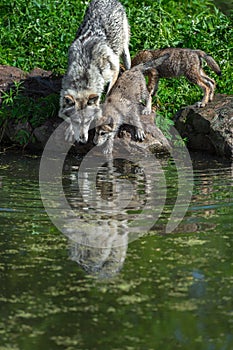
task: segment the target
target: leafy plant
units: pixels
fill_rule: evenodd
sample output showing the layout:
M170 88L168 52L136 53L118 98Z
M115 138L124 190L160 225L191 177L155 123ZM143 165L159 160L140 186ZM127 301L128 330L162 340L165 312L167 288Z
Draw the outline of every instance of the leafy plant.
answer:
M11 121L13 121L15 125L25 123L29 124L31 129L38 127L44 123L48 118L56 117L58 113L59 103L59 96L56 94L51 94L46 97L40 98L36 100L23 94L22 88L20 84L15 84L17 88L16 89L12 88L7 92L4 92L2 98L2 107L0 110L0 126L2 130L0 137L0 141L2 140L8 124ZM33 140L29 131L22 128L17 133L14 138L15 141L21 145L24 145L28 143L30 139Z
M8 92L4 91L1 92L2 104L5 105L9 105L7 106L13 105L15 96L17 96L19 93L21 89L22 83L20 82L13 82L13 86L9 88Z
M29 141L31 137L31 135L27 130L23 129L22 129L20 130L19 130L15 136L15 141L21 145L24 146L24 145L28 144Z

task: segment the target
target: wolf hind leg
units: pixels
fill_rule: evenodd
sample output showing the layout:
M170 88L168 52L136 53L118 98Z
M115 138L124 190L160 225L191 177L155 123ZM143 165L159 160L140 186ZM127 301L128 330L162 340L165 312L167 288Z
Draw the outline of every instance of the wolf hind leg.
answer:
M201 75L206 84L209 86L210 90L209 97L209 101L212 101L213 99L216 86L216 84L214 80L207 75L206 75L204 71L202 69L201 74Z
M204 94L204 95L201 101L197 101L194 105L199 108L205 107L209 101L210 89L211 91L209 84L207 84L205 80L199 73L200 72L192 72L192 74L190 74L186 75L187 79L191 82L199 86L202 90Z
M197 101L195 104L196 107L202 108L206 106L209 101L210 91L210 89L208 85L202 80L198 80L197 83L197 85L201 88L204 93L204 95L201 101Z

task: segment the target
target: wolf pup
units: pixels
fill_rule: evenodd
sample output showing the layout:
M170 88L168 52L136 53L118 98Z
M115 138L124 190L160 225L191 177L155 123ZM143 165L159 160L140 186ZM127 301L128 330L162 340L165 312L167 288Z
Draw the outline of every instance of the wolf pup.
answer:
M132 61L132 66L135 66L141 63L150 61L151 59L155 59L165 54L168 54L168 58L156 70L152 70L149 76L148 88L151 94L155 95L158 88L159 78L170 78L184 76L191 82L198 85L204 91L204 96L202 100L195 103L196 107L204 107L208 102L213 100L216 84L214 80L207 76L202 67L202 60L205 60L208 65L217 75L222 75L219 66L211 56L200 50L195 50L184 48L164 48L166 49L150 50L143 50L136 55Z
M68 69L62 81L62 87L60 97L60 107L59 116L70 123L66 136L67 139L72 138L72 135L76 134L77 141L86 143L88 139L88 131L91 121L98 116L99 104L101 95L106 84L109 82L108 93L116 81L118 76L120 64L120 56L122 56L124 65L126 69L130 69L131 61L128 47L130 32L128 22L125 11L121 3L116 0L92 0L85 14L83 22L77 32L76 38L69 49L68 58ZM76 125L80 123L74 132L71 120L76 121Z
M97 122L95 130L95 134L93 142L98 146L104 145L103 153L108 154L112 154L114 138L122 124L127 124L135 126L135 138L140 141L144 141L145 135L140 118L141 114L151 114L151 96L148 90L145 78L145 75L149 74L154 67L159 67L169 55L165 55L157 59L153 60L147 63L138 65L122 74L112 89L110 94L102 106L102 116Z

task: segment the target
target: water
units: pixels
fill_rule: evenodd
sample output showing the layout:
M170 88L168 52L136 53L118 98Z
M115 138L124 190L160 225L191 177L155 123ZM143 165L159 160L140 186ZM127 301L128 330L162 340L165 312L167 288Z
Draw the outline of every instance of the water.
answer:
M76 213L81 213L77 221L63 233L53 225L43 206L38 185L40 158L13 154L2 154L0 162L0 221L1 225L0 238L1 251L0 266L0 349L47 350L141 349L150 350L158 349L169 350L184 349L213 350L233 350L233 226L232 219L233 211L232 172L231 164L218 159L203 159L193 155L194 173L194 186L192 199L186 215L173 233L164 233L177 197L177 171L169 160L159 160L166 179L166 193L162 191L164 184L160 170L154 179L150 169L149 183L155 181L161 187L157 194L161 208L147 208L145 222L140 222L140 236L129 239L125 233L145 205L145 197L150 197L150 186L146 185L143 171L134 164L122 161L116 161L111 169L104 165L98 172L96 194L106 201L129 207L112 217L101 215L97 209L99 201L93 198L89 207L78 191L77 171L79 167L79 161L73 158L66 161L63 174L63 185L67 201ZM79 223L91 223L94 219L98 221L93 230L110 249L93 248L95 241L89 240L90 247L83 246L83 237L75 235ZM84 197L90 200L91 184L88 180L91 171L81 178ZM127 205L127 194L123 195L124 188L129 189L133 200ZM159 219L154 223L149 220L161 210ZM54 200L54 192L48 192L49 200ZM149 232L143 232L143 225L147 226L151 226ZM122 203L116 201L119 194L123 196ZM62 216L63 206L56 211Z

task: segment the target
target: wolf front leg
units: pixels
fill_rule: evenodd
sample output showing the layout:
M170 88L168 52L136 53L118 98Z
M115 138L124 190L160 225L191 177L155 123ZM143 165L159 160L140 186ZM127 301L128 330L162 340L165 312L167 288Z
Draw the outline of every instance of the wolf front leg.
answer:
M135 137L137 140L142 142L145 138L145 133L143 129L144 128L135 127L136 131L135 129Z
M109 82L107 93L106 95L108 96L110 93L112 89L112 88L116 82L117 81L120 69L120 65L119 61L117 62L112 62L111 65L111 71L112 73L111 78Z
M133 124L135 128L135 136L136 140L141 141L143 141L145 138L145 134L142 124L140 120L140 115L138 112L137 117L135 114L134 119L134 120Z
M120 64L119 57L113 53L112 54L108 56L107 60L108 62L107 66L104 70L103 74L106 78L106 82L108 79L109 83L108 89L107 91L107 95L109 95L112 88L117 80L119 74L120 68Z
M150 94L148 94L148 95L145 99L145 104L146 104L142 111L142 114L149 115L151 113L152 107L151 108L152 104L152 98Z
M103 153L106 155L111 155L113 151L113 147L114 141L115 133L111 133L111 134L105 143L103 150Z
M123 47L122 58L125 69L128 70L131 68L131 59L129 49L130 33L130 29L129 27L127 18L125 18L123 22Z

